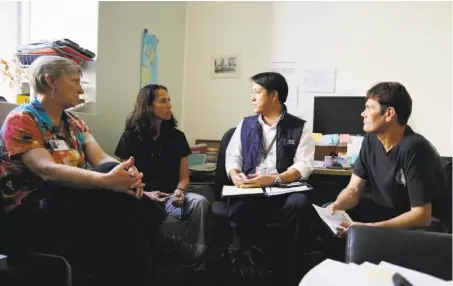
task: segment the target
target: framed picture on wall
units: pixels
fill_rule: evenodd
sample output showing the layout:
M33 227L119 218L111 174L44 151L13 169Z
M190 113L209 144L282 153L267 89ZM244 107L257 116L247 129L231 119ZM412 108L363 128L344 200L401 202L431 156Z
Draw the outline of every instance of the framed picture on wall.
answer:
M211 78L239 78L241 75L241 58L239 53L235 54L223 55L212 57L210 64Z

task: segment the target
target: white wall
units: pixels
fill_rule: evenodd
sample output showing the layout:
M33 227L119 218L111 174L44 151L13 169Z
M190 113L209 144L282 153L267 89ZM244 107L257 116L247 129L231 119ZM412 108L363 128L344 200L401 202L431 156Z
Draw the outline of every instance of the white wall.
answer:
M452 15L451 2L279 2L275 4L274 24L275 28L275 37L272 56L297 59L298 67L337 67L336 94L340 95L351 92L355 95L363 96L372 85L380 81L398 81L405 85L413 100L413 111L409 124L418 132L424 135L437 148L441 155L452 155L452 149ZM313 101L311 93L306 109L307 119L312 119Z
M398 81L405 85L413 99L413 113L409 123L415 130L429 139L442 155L451 156L452 136L452 47L451 2L231 2L201 3L188 3L187 54L185 70L184 119L184 130L191 141L197 138L219 139L227 128L235 125L242 117L251 114L249 77L258 72L269 70L270 59L297 60L298 68L327 67L337 68L336 91L338 95L348 94L364 96L368 88L380 81ZM244 65L241 79L210 79L208 66L210 57L215 54L241 52ZM308 102L304 106L307 120L312 124L313 94L298 94L306 97Z
M197 139L220 139L227 129L237 125L242 117L252 114L251 98L251 83L249 79L252 75L267 69L271 54L272 37L271 32L272 2L187 2L188 21L187 25L186 54L184 84L183 129L190 143ZM242 78L210 79L210 60L212 56L235 53L241 53L242 61Z
M168 86L173 103L175 116L181 119L183 74L184 64L184 45L186 14L186 4L182 2L99 2L98 60L97 64L96 93L96 116L90 115L82 115L104 150L112 154L124 128L127 115L131 112L139 89L140 59L143 29L147 28L151 32L157 35L160 40L159 47L159 82Z
M400 81L407 87L414 101L413 114L409 123L415 130L424 135L436 146L442 155L452 155L452 86L451 77L452 49L451 2L214 2L99 2L99 16L97 80L97 115L82 115L105 150L112 154L123 129L125 118L131 110L139 87L139 72L142 29L147 28L160 37L159 53L160 58L159 81L169 87L175 115L180 121L183 130L191 143L197 138L220 139L226 129L236 125L241 118L252 113L250 101L251 85L249 77L256 73L268 70L271 58L295 58L301 67L327 66L337 68L336 94L342 95L345 90L361 96L376 82L386 80ZM241 78L221 79L211 79L209 69L211 56L240 52L243 60ZM306 118L311 118L310 98Z

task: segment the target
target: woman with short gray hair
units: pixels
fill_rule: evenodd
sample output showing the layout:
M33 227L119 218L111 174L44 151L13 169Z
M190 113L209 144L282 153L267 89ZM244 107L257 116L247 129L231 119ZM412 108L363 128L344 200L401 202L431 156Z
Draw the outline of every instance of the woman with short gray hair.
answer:
M63 254L72 265L74 276L81 277L81 270L96 274L113 272L116 279L116 285L150 285L150 250L148 240L154 240L154 233L150 233L149 229L156 229L167 214L156 207L149 206L152 202L140 199L143 194L142 174L135 168L133 156L121 163L103 151L84 122L78 116L66 110L80 103L79 95L84 92L81 86L82 69L70 60L56 56L42 56L34 61L29 68L30 85L36 91L36 98L12 110L7 116L0 132L1 183L0 190L5 206L7 226L6 236L9 254L13 256L32 251L48 251L59 254L58 249L64 249ZM77 280L82 286L88 281ZM97 284L105 285L106 281L100 280ZM90 171L88 163L94 168Z

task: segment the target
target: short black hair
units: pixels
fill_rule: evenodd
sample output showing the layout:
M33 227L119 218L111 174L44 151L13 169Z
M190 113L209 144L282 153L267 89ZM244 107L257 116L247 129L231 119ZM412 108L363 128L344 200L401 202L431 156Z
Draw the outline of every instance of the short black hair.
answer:
M396 110L398 124L402 126L406 125L408 121L412 111L412 100L409 94L406 89L401 83L395 82L382 82L377 84L368 90L367 95L367 99L373 99L379 102L382 108L382 115L388 107L392 107Z
M281 104L285 104L288 94L288 86L285 78L281 74L273 72L264 72L254 75L251 79L252 81L262 86L266 89L268 93L273 91L277 91L279 96L279 100Z

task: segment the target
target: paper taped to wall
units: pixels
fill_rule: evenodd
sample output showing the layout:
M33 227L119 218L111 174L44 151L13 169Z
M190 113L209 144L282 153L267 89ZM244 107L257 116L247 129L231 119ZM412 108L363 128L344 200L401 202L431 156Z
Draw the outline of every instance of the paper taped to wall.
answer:
M279 73L283 75L287 75L296 74L296 62L294 61L279 61L275 60L271 62L271 67L270 71L273 72Z
M335 93L335 86L336 68L311 68L309 69L304 69L303 76L304 81L303 88L303 92L327 93Z

